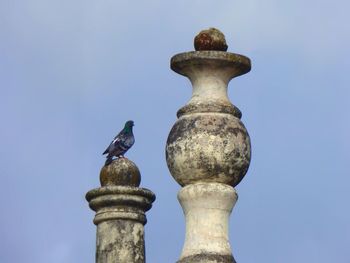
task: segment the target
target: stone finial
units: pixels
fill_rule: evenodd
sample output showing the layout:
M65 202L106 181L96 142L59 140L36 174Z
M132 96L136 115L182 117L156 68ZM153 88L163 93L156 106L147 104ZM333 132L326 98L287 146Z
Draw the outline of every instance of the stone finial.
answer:
M250 139L247 131L240 119L242 115L239 109L231 103L227 95L228 82L235 77L249 72L251 68L250 59L242 55L227 52L211 50L178 53L171 60L171 69L180 74L189 78L193 86L192 99L177 112L178 119L172 128L168 137L166 149L166 158L169 170L176 181L183 186L198 182L211 182L224 183L234 187L241 181L248 169L250 162Z
M206 30L203 30L195 37L194 42L194 46L196 51L210 50L225 51L228 49L225 38L224 34L219 30L215 28L210 28Z
M236 263L231 251L228 236L229 217L238 197L234 188L243 179L249 167L251 155L250 139L247 131L241 120L242 114L238 108L231 103L227 95L228 82L235 77L242 75L250 71L251 67L250 59L242 55L226 52L227 47L224 35L219 30L211 28L200 32L195 38L194 42L196 51L181 53L171 57L171 69L180 74L189 78L193 87L191 100L177 112L178 119L169 133L166 146L166 159L169 170L173 177L182 187L178 194L178 199L183 209L186 221L186 234L184 246L178 263Z
M96 212L93 222L97 225L96 246L96 263L145 263L145 257L144 226L147 222L146 213L151 208L155 198L154 193L147 189L139 187L141 178L139 169L134 163L126 158L117 158L107 165L103 166L100 173L100 177L101 187L89 191L86 195L86 199L89 203L90 208Z
M140 185L141 177L140 172L138 168L135 163L126 158L118 158L113 161L108 165L103 166L100 173L100 180L101 186L110 186L114 185L129 186L133 186L137 187Z

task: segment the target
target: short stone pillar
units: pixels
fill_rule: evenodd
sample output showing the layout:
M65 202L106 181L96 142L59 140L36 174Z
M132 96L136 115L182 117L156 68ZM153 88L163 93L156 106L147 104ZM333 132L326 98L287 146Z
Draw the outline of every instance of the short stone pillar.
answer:
M86 194L86 198L89 203L90 208L97 212L93 222L97 225L96 248L96 263L145 263L144 225L147 223L145 212L151 208L152 204L155 199L155 195L149 190L139 187L141 177L139 170L135 164L126 158L115 159L110 165L102 167L100 175L101 187L90 191Z
M201 31L195 38L195 47L197 51L183 53L175 55L171 60L171 69L180 74L189 78L193 87L192 99L177 112L178 119L172 128L168 137L166 148L166 158L168 167L175 180L183 187L177 195L185 215L186 223L186 234L184 246L178 263L235 263L231 250L228 237L228 224L230 215L238 197L234 188L242 179L246 173L250 164L251 152L250 139L246 129L240 119L242 115L239 109L230 102L227 95L227 85L232 78L250 72L251 66L249 58L237 54L226 52L227 46L224 36L217 28Z

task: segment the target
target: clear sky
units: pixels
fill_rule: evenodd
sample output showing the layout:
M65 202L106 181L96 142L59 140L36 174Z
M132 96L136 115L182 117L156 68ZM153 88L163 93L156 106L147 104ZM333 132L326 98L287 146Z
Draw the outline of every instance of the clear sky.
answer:
M95 227L92 222L94 214L88 207L85 197L86 191L99 186L99 171L105 160L101 154L127 119L134 119L136 143L126 155L139 166L142 174L142 185L156 193L157 199L148 216L146 231L147 261L151 263L175 262L180 255L184 238L184 218L176 197L179 187L168 172L164 151L167 135L176 119L176 111L188 101L191 95L189 80L169 70L169 59L176 53L193 50L193 37L202 29L215 26L225 33L230 51L246 55L252 59L252 72L230 82L229 90L230 100L244 112L242 120L250 133L252 144L252 162L248 173L237 189L239 198L230 220L230 237L235 259L241 263L350 262L350 211L349 207L350 161L350 59L349 2L344 0L279 1L275 0L219 1L197 0L189 1L47 0L0 0L0 117L1 121L0 196L0 262L5 263L94 263L95 243Z

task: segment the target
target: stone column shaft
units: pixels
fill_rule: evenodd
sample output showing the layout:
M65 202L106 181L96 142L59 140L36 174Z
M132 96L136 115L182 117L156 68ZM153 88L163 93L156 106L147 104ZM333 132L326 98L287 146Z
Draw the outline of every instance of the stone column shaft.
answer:
M228 221L234 205L237 199L237 194L233 187L224 184L216 183L198 183L189 185L181 189L178 195L179 200L184 212L186 221L186 235L184 247L181 255L179 263L201 262L215 255L219 255L230 260L227 262L233 262L233 258L231 252L228 235Z
M134 262L141 263L145 262L144 237L144 229L142 224L132 220L118 219L117 220L113 220L102 222L97 226L96 245L96 262L100 263L105 262ZM126 233L132 233L132 235L126 235Z

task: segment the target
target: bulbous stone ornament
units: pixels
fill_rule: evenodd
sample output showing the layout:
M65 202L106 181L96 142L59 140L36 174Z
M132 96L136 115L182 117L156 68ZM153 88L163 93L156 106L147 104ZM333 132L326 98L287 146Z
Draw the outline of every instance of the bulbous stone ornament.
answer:
M100 174L100 180L101 186L110 186L114 185L127 186L133 186L137 187L140 185L141 177L140 172L138 168L135 163L126 158L118 158L114 160L108 165L102 167Z
M251 66L249 58L238 54L215 50L180 53L171 58L171 68L176 72L189 78L193 87L192 99L178 111L178 119L170 131L166 146L166 158L168 167L175 180L182 186L200 182L224 183L234 187L243 179L249 167L251 156L251 148L249 135L241 120L241 111L229 101L227 94L227 85L232 78L250 72Z
M223 33L219 30L215 28L208 28L210 29L203 30L195 37L194 42L194 46L196 51L207 50L217 50L226 51L228 47L226 43L225 37Z

